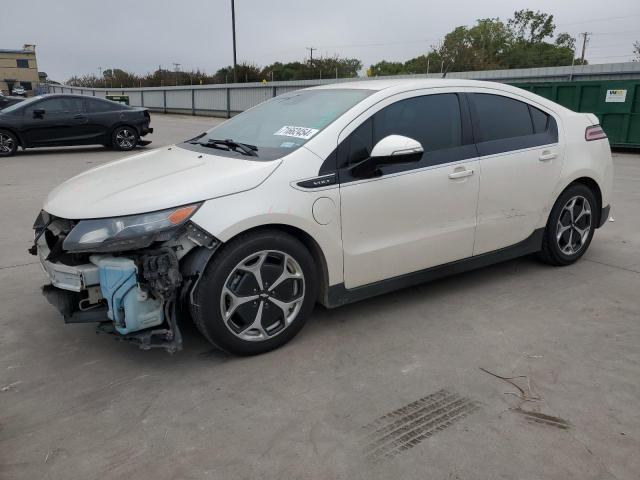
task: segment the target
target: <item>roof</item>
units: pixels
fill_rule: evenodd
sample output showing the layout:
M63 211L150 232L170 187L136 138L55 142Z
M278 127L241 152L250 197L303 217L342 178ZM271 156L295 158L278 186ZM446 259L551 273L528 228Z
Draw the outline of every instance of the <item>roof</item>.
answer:
M472 80L454 79L429 79L398 78L394 79L385 79L365 80L349 82L343 82L312 87L312 89L334 89L338 88L343 89L365 89L378 91L395 87L428 88L459 86L485 86L489 85L495 87L496 83Z
M35 55L35 51L33 50L19 49L0 49L0 54L4 53L13 54L31 54Z

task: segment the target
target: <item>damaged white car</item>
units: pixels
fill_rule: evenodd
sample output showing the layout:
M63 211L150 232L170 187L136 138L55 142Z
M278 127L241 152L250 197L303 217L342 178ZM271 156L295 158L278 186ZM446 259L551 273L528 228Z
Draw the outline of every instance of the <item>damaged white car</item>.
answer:
M286 343L300 330L316 304L334 307L432 279L532 253L554 265L570 265L585 253L595 232L609 217L613 173L609 145L595 115L576 113L524 90L494 83L453 80L375 80L317 87L281 95L252 109L189 141L106 164L70 179L52 191L36 221L33 254L38 255L49 281L42 291L68 323L97 322L99 330L136 343L143 348L161 347L173 352L181 348L180 324L189 315L208 341L229 352L245 355L265 352Z

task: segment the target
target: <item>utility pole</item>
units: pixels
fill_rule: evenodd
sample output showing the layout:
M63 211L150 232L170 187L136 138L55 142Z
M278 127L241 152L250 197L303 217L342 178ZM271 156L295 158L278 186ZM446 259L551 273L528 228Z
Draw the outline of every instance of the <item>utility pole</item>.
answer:
M583 37L583 41L581 57L581 64L584 64L586 48L588 40L588 36L592 34L589 32L583 32L579 34Z
M314 47L306 47L306 49L310 51L310 63L312 67L313 65L313 51L318 49Z
M235 9L234 0L231 0L232 22L233 47L233 79L235 84L237 80L236 72L237 70L236 44L236 40L235 19Z
M178 86L179 68L181 64L173 62L175 63L173 63L175 74L175 85Z

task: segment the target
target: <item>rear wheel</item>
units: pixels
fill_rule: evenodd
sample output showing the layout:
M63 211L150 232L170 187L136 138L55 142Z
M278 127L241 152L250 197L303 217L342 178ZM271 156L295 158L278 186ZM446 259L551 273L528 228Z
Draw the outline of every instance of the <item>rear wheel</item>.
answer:
M598 204L593 192L583 184L575 184L568 187L560 196L551 211L544 235L542 249L539 256L545 262L553 265L562 266L571 264L578 260L586 251L592 240L597 220Z
M115 129L112 135L112 146L118 150L125 151L131 150L137 146L139 138L138 134L135 128L128 126L120 126Z
M317 289L316 270L312 257L304 245L292 236L278 231L266 231L239 237L223 247L206 269L198 285L191 308L194 321L197 327L210 342L228 352L240 355L250 355L262 353L277 348L292 339L300 330L314 307Z
M8 157L14 155L17 150L18 146L18 141L16 137L12 132L5 130L0 130L0 157Z

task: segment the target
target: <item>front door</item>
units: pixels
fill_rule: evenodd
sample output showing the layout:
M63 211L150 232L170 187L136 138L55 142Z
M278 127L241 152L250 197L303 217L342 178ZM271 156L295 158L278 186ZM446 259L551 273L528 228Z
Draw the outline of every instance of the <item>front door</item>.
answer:
M476 210L479 185L478 159L466 118L467 112L456 93L420 95L413 93L409 98L389 99L381 104L356 128L346 129L340 140L338 151L345 288L354 288L472 256L476 221ZM379 175L371 178L358 178L353 175L352 167L368 157L373 146L381 139L393 133L418 140L423 145L424 153L420 162L380 167Z
M46 99L32 104L25 108L23 123L24 127L23 134L29 146L74 144L81 140L86 133L87 117L84 111L84 106L82 98L76 97L64 97L60 96Z

